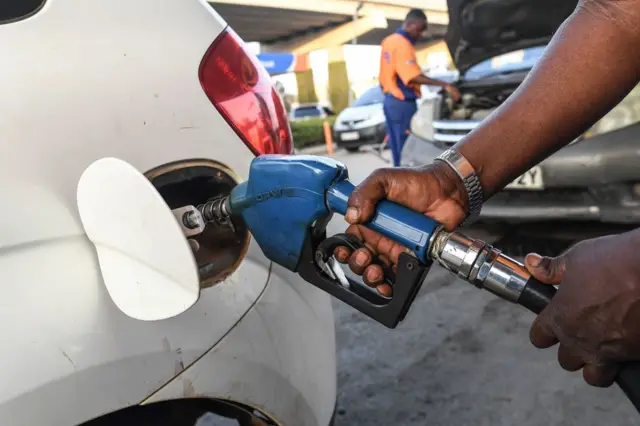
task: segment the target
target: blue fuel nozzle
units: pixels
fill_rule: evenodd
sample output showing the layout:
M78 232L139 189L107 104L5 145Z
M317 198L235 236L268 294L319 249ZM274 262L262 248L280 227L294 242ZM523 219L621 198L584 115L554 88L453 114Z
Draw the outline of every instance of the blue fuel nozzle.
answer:
M373 218L364 225L411 249L413 256L403 254L396 273L389 268L383 268L387 282L394 287L392 298L385 297L362 283L350 279L347 286L336 283L335 277L329 277L321 264L331 263L334 249L341 246L355 250L365 245L344 233L326 238L326 225L334 214L345 215L347 208L347 201L355 187L349 180L347 168L342 163L330 158L314 156L263 155L254 159L251 164L248 179L233 189L227 201L217 204L216 214L225 209L226 214L242 219L267 258L292 271L297 272L307 281L319 287L389 327L395 327L405 314L431 264L428 254L430 240L439 224L431 219L390 201L379 202Z

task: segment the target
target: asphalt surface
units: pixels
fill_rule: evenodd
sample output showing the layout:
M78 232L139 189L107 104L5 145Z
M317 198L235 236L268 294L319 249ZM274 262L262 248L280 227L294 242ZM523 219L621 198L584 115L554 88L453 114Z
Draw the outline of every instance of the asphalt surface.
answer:
M567 373L557 365L555 349L539 351L528 342L528 331L534 315L519 307L500 300L457 279L439 267L434 267L404 322L394 330L387 329L339 301L334 302L337 333L339 382L337 426L355 425L502 426L629 425L638 424L638 415L621 391L616 386L606 389L596 389L583 382L580 373ZM350 154L338 151L334 156L348 166L352 180L357 184L375 168L388 165L372 153ZM329 232L334 233L343 231L346 225L343 219L337 218L331 222Z

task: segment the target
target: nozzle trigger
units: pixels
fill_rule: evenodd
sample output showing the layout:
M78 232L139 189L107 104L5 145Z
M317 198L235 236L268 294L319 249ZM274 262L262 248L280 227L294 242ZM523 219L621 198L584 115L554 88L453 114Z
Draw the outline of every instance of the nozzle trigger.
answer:
M326 239L326 231L320 233L310 229L304 245L303 254L296 270L304 280L321 289L389 328L395 328L405 317L427 274L431 264L423 264L414 257L407 254L402 254L397 265L397 273L374 257L374 261L382 266L385 276L385 280L393 289L393 295L389 297L382 295L375 289L368 286L359 280L355 280L346 275L347 285L343 284L336 275L327 273L325 268L333 259L334 250L338 247L343 246L353 250L365 247L363 243L353 236L346 234L338 234Z

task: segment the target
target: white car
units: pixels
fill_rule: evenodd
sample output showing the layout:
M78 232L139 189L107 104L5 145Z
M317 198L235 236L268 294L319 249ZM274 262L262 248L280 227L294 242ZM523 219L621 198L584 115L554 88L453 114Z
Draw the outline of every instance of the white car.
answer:
M286 113L263 68L213 8L203 0L11 0L0 7L0 131L2 146L0 153L0 277L2 281L0 318L3 353L0 369L0 426L209 425L221 417L236 418L238 424L330 425L336 403L336 368L334 322L329 296L266 259L242 226L225 233L214 228L196 237L193 254L179 228L171 209L202 203L212 196L223 195L246 176L254 153L292 153L292 144ZM163 273L183 267L182 274L196 279L196 295L181 311L163 318L135 318L134 309L154 311L156 304L145 293L164 289ZM95 178L104 159L113 159L122 172ZM158 281L133 282L132 277L151 277ZM137 174L148 179L126 186ZM144 248L145 259L133 256Z
M352 152L358 151L361 146L368 145L379 145L385 140L386 134L386 121L383 109L384 97L379 84L368 89L347 108L342 111L336 118L333 128L334 137L338 146Z

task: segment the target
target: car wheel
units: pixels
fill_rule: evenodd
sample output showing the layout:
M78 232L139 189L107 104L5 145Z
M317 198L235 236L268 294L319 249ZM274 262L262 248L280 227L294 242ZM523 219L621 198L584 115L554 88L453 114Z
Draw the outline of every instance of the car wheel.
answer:
M346 150L350 153L360 152L359 151L359 147L347 147Z

